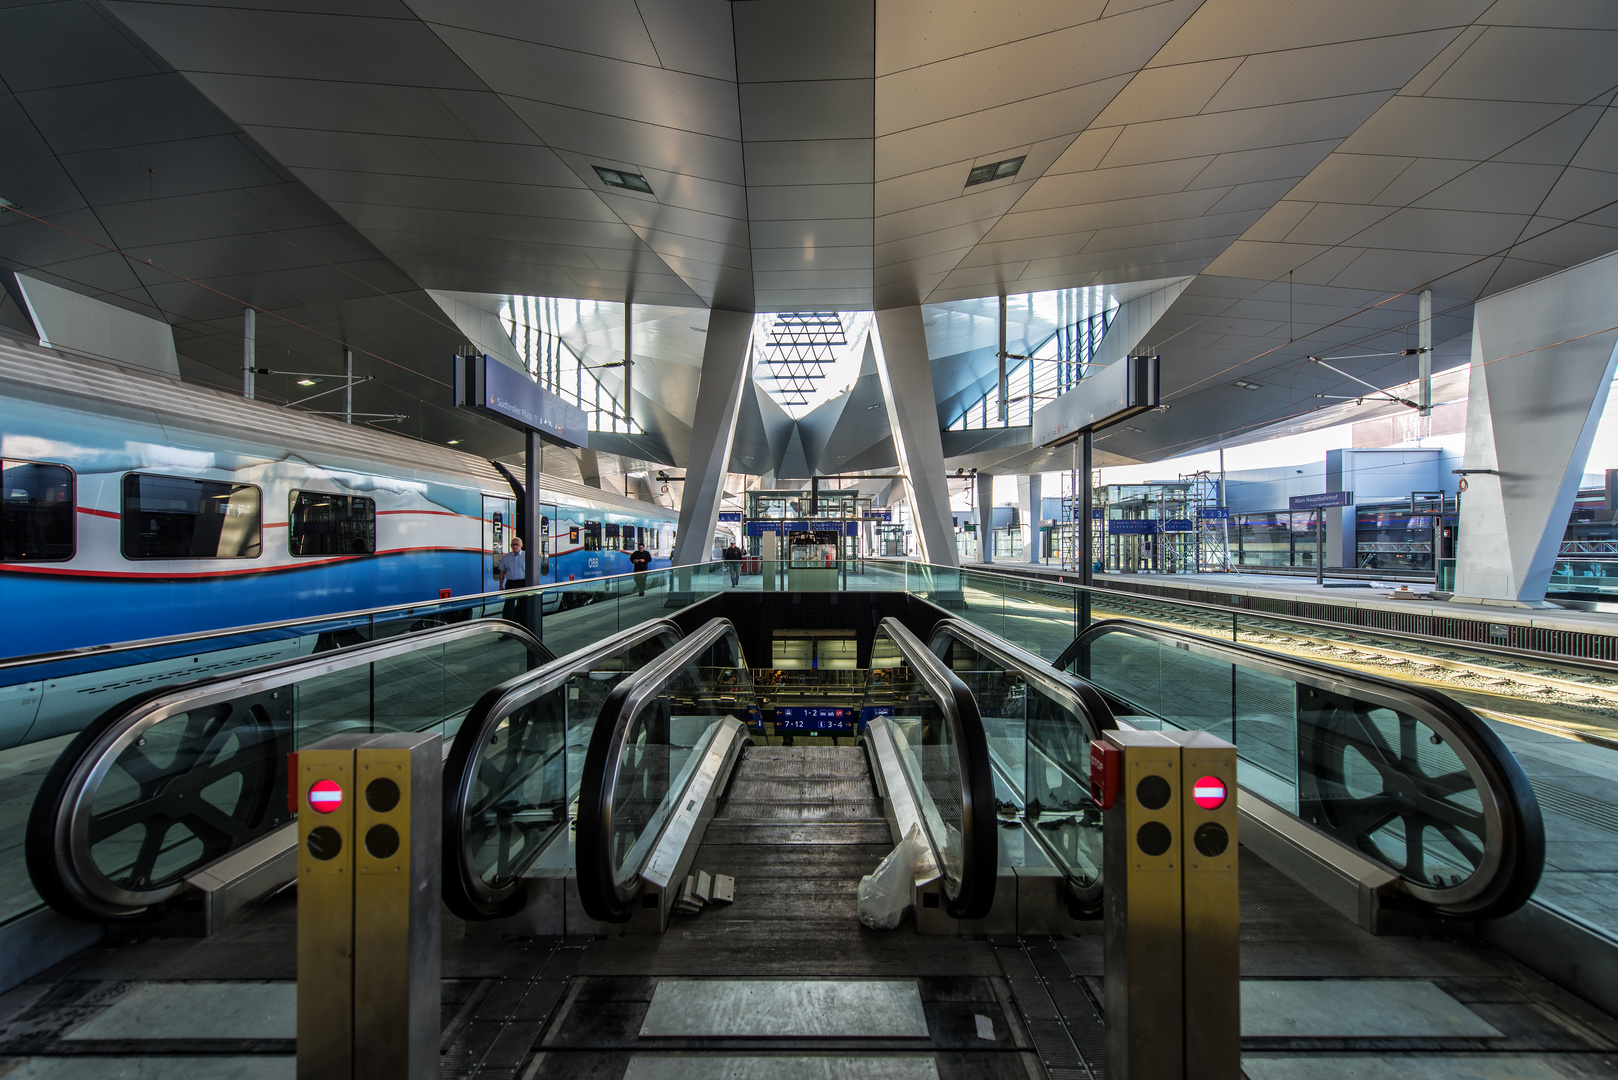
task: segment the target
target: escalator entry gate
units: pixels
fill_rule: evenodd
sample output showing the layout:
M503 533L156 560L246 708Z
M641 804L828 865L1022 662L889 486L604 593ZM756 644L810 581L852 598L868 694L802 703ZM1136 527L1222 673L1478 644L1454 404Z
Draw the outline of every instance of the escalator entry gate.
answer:
M1092 744L1092 789L1110 795L1103 812L1107 1076L1120 1080L1241 1080L1236 754L1234 745L1201 732L1118 730Z
M439 1075L441 806L441 737L435 733L333 735L291 756L291 793L296 799L298 829L297 1026L297 1075L300 1080L426 1080Z

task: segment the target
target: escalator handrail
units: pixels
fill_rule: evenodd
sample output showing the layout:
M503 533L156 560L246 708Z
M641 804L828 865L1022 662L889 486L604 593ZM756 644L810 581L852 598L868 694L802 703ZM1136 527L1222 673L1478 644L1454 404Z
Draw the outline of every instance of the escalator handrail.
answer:
M946 715L955 747L962 795L962 839L960 887L954 896L948 896L946 879L946 905L951 916L958 919L980 919L988 914L994 899L998 869L998 831L992 766L985 732L977 703L968 686L898 619L890 616L881 621L876 634L887 635Z
M50 907L76 918L100 921L134 918L185 889L184 877L159 887L136 891L113 884L96 867L89 846L89 814L100 785L120 755L147 730L167 717L252 694L275 691L297 682L377 662L473 636L499 633L519 641L541 662L551 659L550 651L523 626L501 619L484 619L397 635L375 642L153 690L117 704L81 730L58 757L37 792L27 826L24 854L35 889ZM205 867L199 865L184 876L191 876Z
M625 880L619 880L610 845L613 823L613 800L631 723L644 707L704 651L727 636L737 639L737 654L741 655L738 633L728 619L714 617L631 677L620 682L604 703L587 750L581 776L576 835L575 862L580 903L591 918L604 922L624 922L632 912L631 902L639 886L638 869Z
M1127 633L1329 691L1347 685L1373 700L1381 698L1389 708L1418 715L1446 737L1478 784L1485 820L1495 826L1487 838L1483 865L1468 880L1470 888L1441 890L1400 877L1405 892L1443 912L1475 918L1494 918L1510 913L1525 903L1538 883L1545 859L1545 833L1539 803L1519 762L1497 734L1471 709L1438 690L1403 683L1374 674L1353 671L1308 658L1286 656L1185 631L1128 619L1108 619L1091 623L1063 652L1052 665L1064 670L1094 640L1108 633Z
M1090 683L1064 670L1054 667L1042 657L960 618L947 617L935 624L929 636L929 645L935 653L940 636L947 634L965 641L1015 671L1027 681L1038 684L1043 691L1066 704L1070 712L1086 725L1091 740L1100 739L1102 731L1116 729L1118 725L1111 705L1100 691Z
M490 889L471 866L465 841L467 824L483 748L489 745L495 727L514 712L550 693L605 658L612 657L663 634L671 634L676 644L684 635L680 627L671 620L658 617L556 659L537 670L519 675L488 690L475 704L457 732L444 765L444 817L442 834L444 846L444 900L455 914L468 920L496 918L514 913L508 909L520 890L519 878L526 864L513 869L513 883L504 889ZM540 854L537 850L528 855L528 861Z

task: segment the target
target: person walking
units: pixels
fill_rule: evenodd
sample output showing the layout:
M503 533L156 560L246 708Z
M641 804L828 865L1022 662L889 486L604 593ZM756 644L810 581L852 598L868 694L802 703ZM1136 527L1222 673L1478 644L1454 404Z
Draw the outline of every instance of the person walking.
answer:
M729 572L731 586L736 587L739 583L739 579L744 553L733 539L723 553L723 557Z
M638 543L634 552L629 556L634 572L634 577L637 595L646 595L647 571L652 560L652 556L643 543Z
M519 537L513 537L510 542L510 551L501 557L495 569L495 576L502 591L526 587L526 556L523 550L523 540ZM527 625L523 617L526 613L526 598L514 598L506 599L501 617Z

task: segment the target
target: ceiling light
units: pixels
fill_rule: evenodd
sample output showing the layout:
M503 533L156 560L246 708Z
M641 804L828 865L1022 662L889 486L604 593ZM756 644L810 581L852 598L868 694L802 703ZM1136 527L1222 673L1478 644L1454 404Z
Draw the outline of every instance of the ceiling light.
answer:
M1143 433L1144 429L1125 425L1124 430L1134 433Z
M883 406L879 403L877 404L873 404L866 407L868 411L881 409Z
M448 445L457 445L461 444L464 440L458 438L448 440Z
M970 170L965 186L973 186L993 181L1012 177L1017 174L1025 160L1025 155L988 164L980 165Z
M1233 383L1234 386L1250 391L1255 391L1261 388L1262 384L1258 384L1241 380L1235 380Z
M627 189L652 195L652 189L643 175L630 172L624 170L593 166L594 170L603 183L609 186Z
M304 378L296 381L296 385L307 387L316 385L319 380L308 378Z

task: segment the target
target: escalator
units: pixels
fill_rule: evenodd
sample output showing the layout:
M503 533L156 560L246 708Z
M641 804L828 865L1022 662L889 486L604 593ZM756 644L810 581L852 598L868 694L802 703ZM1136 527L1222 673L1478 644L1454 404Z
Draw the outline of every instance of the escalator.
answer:
M868 719L860 747L758 746L749 734L760 726L750 676L736 632L727 619L713 619L614 690L603 707L587 752L580 788L577 845L578 892L586 914L600 923L642 922L651 931L666 929L678 891L695 865L736 871L738 903L726 915L766 934L772 921L795 914L853 927L854 886L911 827L918 827L928 853L917 883L922 906L936 906L953 918L981 918L993 903L997 854L993 785L984 731L970 691L902 623L884 619L876 634L900 663L870 672L861 713Z
M1425 917L1496 919L1522 907L1538 883L1545 859L1545 835L1537 801L1518 762L1496 735L1474 712L1438 691L1133 620L1112 618L1088 626L1057 659L1054 667L1099 689L1120 725L1208 732L1237 746L1244 844L1370 929L1389 908ZM1078 746L1063 750L1079 769Z
M111 922L158 917L173 900L199 900L204 932L222 925L234 910L293 880L295 829L286 796L288 754L339 731L452 733L486 689L551 661L551 653L523 627L491 619L405 633L362 645L146 692L109 709L80 732L57 758L35 797L26 832L26 864L37 893L51 908L80 920Z

